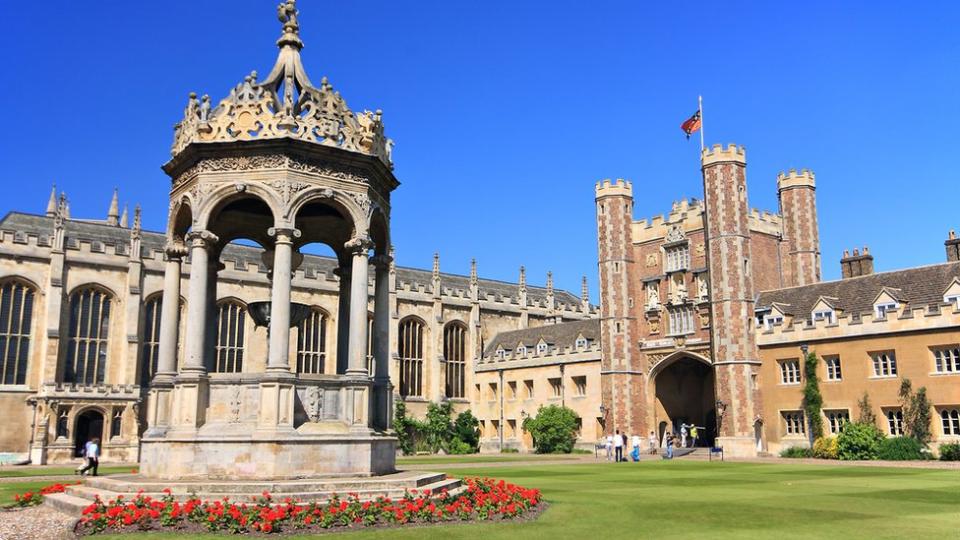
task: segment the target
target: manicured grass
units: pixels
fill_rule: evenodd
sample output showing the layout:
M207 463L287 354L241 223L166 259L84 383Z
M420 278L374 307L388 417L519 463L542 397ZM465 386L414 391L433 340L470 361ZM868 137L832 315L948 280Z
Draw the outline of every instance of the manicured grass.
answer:
M402 457L397 459L397 465L422 464L436 464L489 463L507 463L528 461L561 460L576 460L577 456L563 454L551 455L497 454L499 455L461 455L439 456L409 457Z
M14 468L0 469L0 478L24 477L24 478L40 476L73 476L77 467L36 467L34 468ZM120 465L118 466L107 466L99 467L98 473L102 475L117 473L128 473L137 466L135 465Z
M476 540L595 538L700 538L721 539L744 538L808 539L815 538L873 539L892 538L956 538L960 514L960 474L954 470L828 466L793 464L763 464L652 460L636 464L574 464L450 470L451 475L492 476L542 490L551 507L535 523L487 524L350 532L349 540L382 539L453 539ZM114 539L179 540L183 534L151 534L143 535L117 535ZM201 538L230 538L209 534ZM312 537L330 539L327 535Z
M14 502L14 495L23 493L29 491L36 491L55 482L47 481L26 481L24 482L0 482L0 508L13 506Z

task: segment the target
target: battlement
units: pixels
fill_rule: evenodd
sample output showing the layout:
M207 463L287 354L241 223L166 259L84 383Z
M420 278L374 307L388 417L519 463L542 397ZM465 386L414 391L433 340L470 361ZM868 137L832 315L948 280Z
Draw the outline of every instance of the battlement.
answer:
M751 208L748 217L748 221L749 229L754 232L759 232L772 235L779 235L782 230L783 220L781 215L767 210L759 210L755 208Z
M722 162L729 162L731 161L746 164L746 150L744 146L739 146L734 143L730 143L726 148L719 144L715 144L712 148L704 149L701 156L702 164L705 167L712 164Z
M899 332L955 328L960 325L960 311L956 304L938 303L927 306L916 306L902 309L898 311L889 310L885 316L878 316L873 310L857 314L849 313L841 313L832 324L828 320L812 321L806 317L787 318L784 323L767 329L760 323L756 335L760 347L790 343L811 342L820 339L831 339L884 334Z
M810 169L801 169L799 172L795 169L790 169L786 174L781 171L777 177L777 181L778 191L799 187L815 187L815 174Z
M665 238L671 227L679 225L688 233L703 229L703 217L704 205L702 200L692 198L674 202L670 213L666 215L659 215L634 221L632 233L633 241L638 244ZM782 229L782 215L766 210L751 209L748 218L750 231L773 235L779 235Z
M596 198L611 196L619 196L632 197L632 182L622 179L616 179L614 182L609 179L605 179L596 183Z

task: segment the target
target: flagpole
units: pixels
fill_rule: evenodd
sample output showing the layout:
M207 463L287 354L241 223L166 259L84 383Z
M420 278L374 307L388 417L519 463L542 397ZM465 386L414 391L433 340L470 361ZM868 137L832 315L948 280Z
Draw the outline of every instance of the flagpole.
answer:
M704 121L703 117L702 96L698 96L698 109L700 116L700 132L701 154L705 148L704 141Z

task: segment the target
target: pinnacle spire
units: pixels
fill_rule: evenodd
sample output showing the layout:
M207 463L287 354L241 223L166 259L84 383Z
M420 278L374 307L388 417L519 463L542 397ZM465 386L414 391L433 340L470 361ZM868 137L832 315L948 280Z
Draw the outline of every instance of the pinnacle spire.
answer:
M119 225L122 228L127 228L129 223L128 212L128 208L127 204L124 204L123 210L120 218Z
M585 307L589 307L589 292L587 276L583 274L582 278L581 295L581 302Z
M526 291L526 274L525 267L521 265L520 269L519 280L519 287L522 293Z
M472 285L477 283L478 281L477 266L477 262L475 258L471 258L470 275L470 281Z
M141 230L141 206L137 203L134 210L133 225L132 229L134 233L139 233Z
M553 277L552 271L548 271L547 274L547 280L546 284L547 290L547 294L553 294L554 290L554 286Z
M53 184L48 202L46 208L45 215L48 217L52 217L56 214L57 210L57 201L56 186L57 185Z
M282 24L282 35L276 44L281 48L288 46L294 47L299 50L303 47L303 43L299 36L299 27L298 18L299 12L296 8L296 4L295 0L287 0L277 6L278 19Z
M113 194L110 205L108 210L107 219L107 224L113 226L118 226L119 214L118 191L115 187Z
M440 271L440 257L438 252L435 252L433 256L433 267L432 269L433 279L439 279Z

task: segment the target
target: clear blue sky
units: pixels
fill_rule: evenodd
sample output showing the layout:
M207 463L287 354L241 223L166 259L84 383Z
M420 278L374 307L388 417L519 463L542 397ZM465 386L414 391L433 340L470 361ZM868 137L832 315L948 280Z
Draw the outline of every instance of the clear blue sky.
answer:
M879 270L943 261L947 229L958 228L957 91L960 86L960 3L921 6L889 2L405 2L300 0L305 65L314 82L326 74L354 110L382 108L388 133L395 141L396 172L402 184L394 196L393 229L399 264L429 268L433 251L440 251L444 270L465 274L476 256L482 276L515 281L519 265L526 265L530 283L543 284L547 270L554 270L557 286L578 293L580 275L588 274L596 301L596 249L593 189L596 179L619 176L634 180L636 217L658 215L683 196L701 196L697 142L685 140L678 125L695 110L697 94L704 94L707 143L734 142L747 146L751 206L776 210L775 177L780 169L808 167L816 171L825 278L837 278L842 249L869 244ZM52 181L69 193L74 217L103 217L113 186L120 186L123 201L143 204L146 228L163 230L169 181L159 167L168 159L173 127L191 90L219 99L250 70L267 71L274 63L279 26L273 1L142 2L4 2L0 8L1 100L5 124L0 134L4 212L15 209L42 213Z

